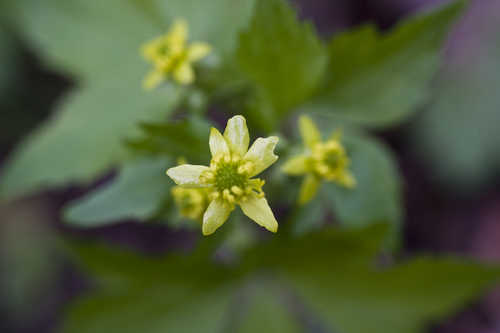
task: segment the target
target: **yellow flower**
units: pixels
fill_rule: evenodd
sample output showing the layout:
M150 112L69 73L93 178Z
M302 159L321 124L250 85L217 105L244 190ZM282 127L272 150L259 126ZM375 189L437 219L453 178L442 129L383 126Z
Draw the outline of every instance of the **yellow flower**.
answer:
M207 207L208 203L208 193L206 189L202 188L186 188L179 186L174 186L171 191L175 203L178 209L179 209L180 215L189 219L196 221L200 221Z
M252 178L273 164L279 158L274 153L274 149L278 141L278 137L258 138L249 148L249 135L245 118L241 116L236 116L228 120L223 136L216 128L211 128L209 145L212 156L210 167L186 164L168 169L167 174L178 185L185 188L203 188L207 190L210 202L203 216L202 232L205 236L213 233L225 222L236 205L240 206L244 214L269 231L276 232L278 228L278 224L261 189L265 182L258 178Z
M142 48L142 53L145 59L152 64L154 68L146 77L144 81L144 85L146 89L152 89L156 87L171 76L176 81L180 84L185 85L192 83L194 80L194 71L192 67L192 63L205 57L211 50L210 45L200 42L194 42L187 46L188 29L186 20L179 19L174 22L172 27L169 32L145 44Z
M335 182L347 188L353 188L356 184L354 177L348 169L350 161L340 140L340 133L336 132L325 142L321 142L321 135L317 127L309 117L305 116L301 116L299 120L299 129L305 145L306 150L304 154L293 157L286 162L283 167L284 172L291 175L306 175L301 187L299 198L299 203L304 204L311 200L315 195L322 180L330 182Z

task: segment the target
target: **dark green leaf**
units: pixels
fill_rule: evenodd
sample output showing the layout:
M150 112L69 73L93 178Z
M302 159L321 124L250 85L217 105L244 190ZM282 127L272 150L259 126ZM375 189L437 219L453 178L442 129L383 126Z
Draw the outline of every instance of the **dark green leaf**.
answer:
M247 290L250 295L247 306L247 310L243 315L243 319L238 325L237 333L273 332L274 333L298 333L303 331L298 322L298 318L295 318L290 310L290 304L286 304L288 300L279 292L281 291L265 286L264 283L252 286Z
M168 155L176 159L182 157L186 159L188 163L196 164L199 163L205 164L209 161L209 157L208 141L210 124L202 119L194 118L177 122L147 123L143 123L140 127L144 133L141 138L129 140L126 144L134 150L144 153Z
M238 61L242 69L257 85L266 99L270 101L275 110L279 113L287 112L291 108L305 101L314 91L323 74L327 61L327 53L317 36L311 24L299 22L294 12L284 0L259 0L256 6L255 13L248 31L241 34L237 55Z
M85 245L76 248L76 252L82 260L83 266L95 274L98 282L98 290L81 299L71 307L62 331L74 333L123 332L177 332L181 333L198 332L221 332L228 318L226 312L229 307L236 276L228 274L228 270L205 260L201 261L199 256L185 256L173 255L162 258L148 258L126 251L122 252L115 249Z
M427 101L431 93L430 83L439 66L441 47L451 24L461 12L464 5L464 1L453 1L432 11L418 14L405 20L392 30L386 33L379 33L373 25L363 26L334 37L329 46L330 58L328 73L324 88L316 101L304 108L330 117L336 121L345 121L363 126L376 127L392 126L405 120L420 106Z
M315 317L319 316L329 328L343 333L372 332L417 333L432 321L457 310L500 277L500 269L454 259L440 259L422 258L389 269L375 268L374 259L388 228L382 225L373 225L364 229L346 230L333 229L299 238L285 238L278 236L266 244L260 244L247 252L240 265L222 266L208 259L212 253L206 249L187 256L173 255L161 258L144 257L136 254L87 245L77 248L77 253L86 268L96 276L98 289L75 303L69 310L63 331L68 332L202 332L220 332L234 324L243 324L242 331L264 325L280 331L295 330L294 318L287 312L294 303L288 292L289 286ZM245 305L241 298L242 292L251 298ZM237 314L250 315L245 317L235 318ZM210 239L204 239L203 244L207 245Z
M452 259L441 259L421 258L385 271L376 271L372 269L328 264L329 269L318 263L317 270L311 267L306 271L301 268L303 260L310 260L308 256L298 259L290 269L285 271L284 276L289 279L311 310L320 315L332 330L345 333L366 332L383 332L412 333L423 332L431 322L458 311L487 287L492 287L500 276L500 269Z

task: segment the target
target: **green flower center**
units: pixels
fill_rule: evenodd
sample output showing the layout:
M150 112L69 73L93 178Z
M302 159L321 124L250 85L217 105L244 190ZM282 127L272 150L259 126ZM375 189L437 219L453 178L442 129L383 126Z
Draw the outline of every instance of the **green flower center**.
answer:
M227 203L233 205L241 202L247 200L249 195L254 195L263 196L262 188L264 181L258 178L250 179L250 175L255 165L249 161L243 160L238 156L225 155L213 158L211 163L210 170L203 173L200 178L201 182L209 185L212 190L210 194L210 199L221 199Z
M330 140L323 143L318 143L313 150L313 157L315 161L314 168L317 174L322 177L328 179L333 179L337 177L348 167L349 161L344 148L338 140Z
M248 176L244 173L238 173L238 169L242 164L237 162L232 162L226 163L221 161L217 166L215 173L215 180L214 185L218 191L222 191L225 189L230 189L234 186L244 189L247 185L248 181Z

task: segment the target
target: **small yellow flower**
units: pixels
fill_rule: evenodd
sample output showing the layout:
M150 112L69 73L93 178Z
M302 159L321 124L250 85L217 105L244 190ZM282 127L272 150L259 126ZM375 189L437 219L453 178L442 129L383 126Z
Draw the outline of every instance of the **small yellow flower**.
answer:
M249 135L245 118L241 116L236 116L228 120L223 136L217 129L212 128L210 134L209 145L212 156L210 167L186 164L168 169L167 174L178 185L185 188L203 188L207 190L210 202L203 216L202 231L205 236L213 233L225 222L236 205L240 206L244 214L269 231L276 232L278 228L278 224L261 189L265 182L258 178L252 178L273 164L279 158L274 153L274 149L278 141L278 137L258 138L249 148Z
M179 211L181 216L196 221L201 221L202 216L208 205L208 193L206 189L202 188L186 188L179 186L174 186L171 191L175 203Z
M301 116L299 120L299 129L305 145L306 150L304 154L293 157L286 162L283 167L284 172L291 175L306 175L301 187L299 198L299 203L304 204L311 200L315 195L322 180L330 182L335 182L347 188L353 188L356 184L354 177L348 169L350 161L340 140L340 133L336 132L325 142L321 142L321 135L317 127L309 117L305 116Z
M200 42L194 42L187 46L188 29L186 20L179 19L174 22L172 27L169 32L145 44L142 48L142 53L145 59L152 64L154 68L146 77L144 81L144 85L146 89L152 89L156 87L171 76L178 83L184 85L191 84L194 80L194 71L192 67L192 63L202 59L211 51L210 45Z

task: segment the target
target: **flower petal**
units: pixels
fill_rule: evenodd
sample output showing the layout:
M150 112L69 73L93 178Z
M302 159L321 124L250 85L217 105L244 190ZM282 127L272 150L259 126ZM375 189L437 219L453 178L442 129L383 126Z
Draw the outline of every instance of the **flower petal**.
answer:
M319 179L315 175L311 174L310 174L305 177L305 178L301 186L299 197L299 204L303 205L310 201L316 194L321 183Z
M245 153L244 159L251 161L254 165L254 171L249 175L252 177L258 174L267 168L275 162L278 158L278 156L274 154L274 149L278 142L279 138L275 136L265 138L258 138L252 145L246 154Z
M293 157L286 161L284 165L282 167L282 171L285 173L292 175L301 175L308 172L310 169L309 164L310 166L310 157L306 155L299 155Z
M174 79L179 83L185 85L192 83L194 80L194 72L192 68L190 63L188 61L184 61L184 62L174 69L173 74Z
M260 198L256 195L252 195L245 201L240 204L241 207L244 214L261 226L272 232L277 232L278 224L269 206L267 201L264 197Z
M217 129L212 127L210 133L209 141L209 145L212 156L213 157L214 157L218 155L222 155L229 154L230 150L225 138L222 135Z
M179 166L173 167L167 170L166 174L178 185L186 187L206 187L206 185L200 183L199 179L202 172L210 169L206 166L185 164Z
M173 46L180 46L184 44L187 38L188 34L188 24L186 20L182 19L176 19L169 30L166 37L168 41L175 45L170 45Z
M202 233L205 235L209 235L215 232L228 218L233 208L229 205L225 203L221 200L213 200L209 205L203 216Z
M357 182L356 181L356 180L351 172L347 170L345 170L339 175L338 179L339 183L345 187L351 189L355 187Z
M244 156L248 149L249 143L249 132L246 124L246 120L242 115L238 115L233 117L228 120L227 125L224 132L224 136L226 139L231 151L237 153L241 156Z
M208 54L209 54L211 50L211 46L209 44L201 42L193 42L188 48L187 52L187 56L190 61L195 61L199 60L203 58Z
M155 70L154 70L149 73L148 73L143 82L143 87L147 90L151 90L155 88L165 80L166 74L165 76L162 72Z
M312 120L307 116L301 116L299 119L299 129L304 142L306 146L312 149L315 144L321 141L321 134L316 126Z

